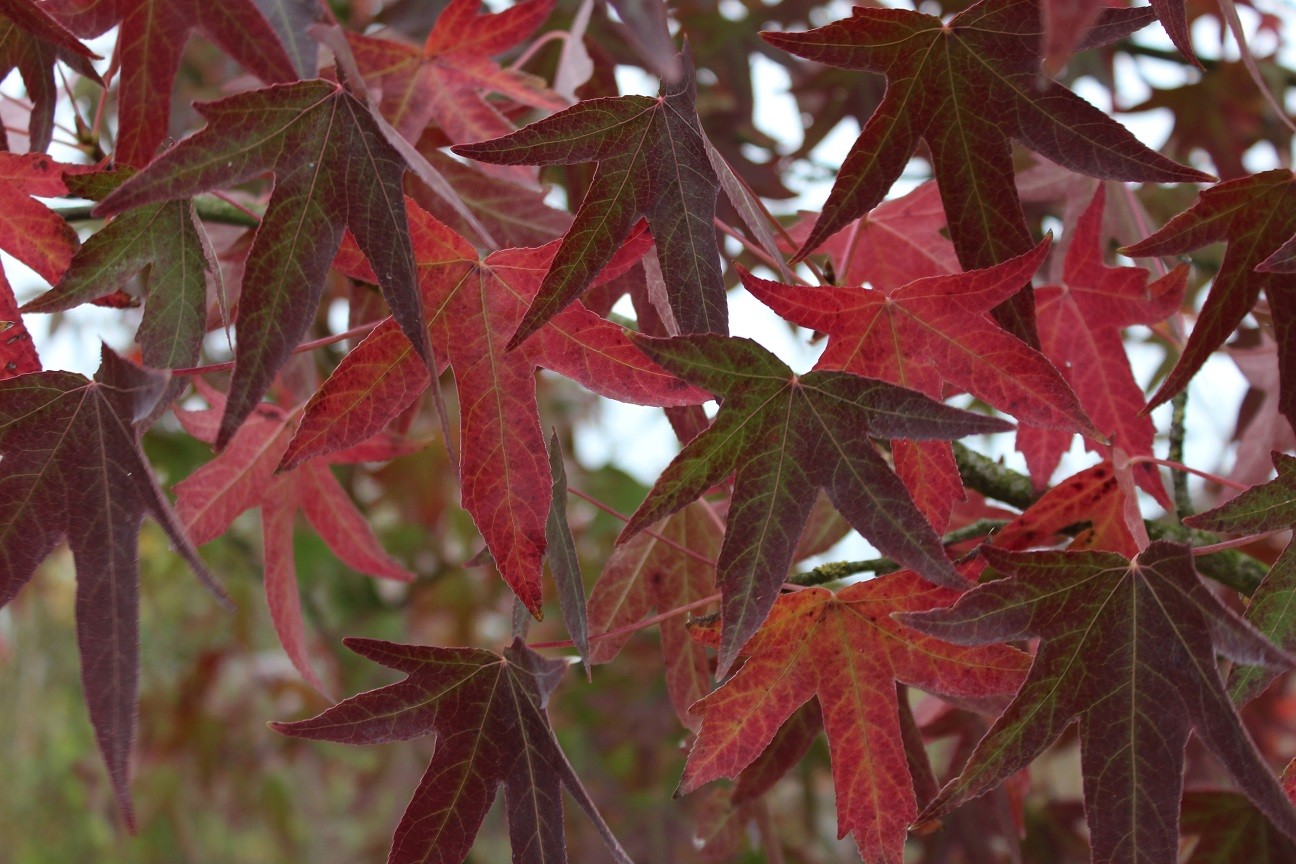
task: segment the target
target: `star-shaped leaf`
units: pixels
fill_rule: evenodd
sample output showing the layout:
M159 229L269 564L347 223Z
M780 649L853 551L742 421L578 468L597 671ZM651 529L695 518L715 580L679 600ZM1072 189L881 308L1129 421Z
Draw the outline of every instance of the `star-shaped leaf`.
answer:
M131 278L147 268L148 299L137 337L145 365L159 369L190 367L197 363L201 341L206 331L208 280L220 280L220 272L204 230L189 201L175 201L142 206L117 216L83 243L54 289L25 305L23 312L59 312L105 297L125 288ZM71 194L98 200L135 173L128 168L92 175L66 177Z
M1131 256L1157 256L1183 254L1219 241L1228 241L1227 250L1177 363L1148 404L1149 409L1169 400L1184 388L1211 355L1228 338L1254 306L1262 289L1269 301L1279 348L1280 410L1296 426L1296 341L1293 337L1293 325L1296 321L1296 272L1284 263L1282 251L1296 233L1296 176L1288 169L1276 169L1220 183L1202 191L1196 203L1149 237L1120 251Z
M509 165L537 165L598 163L597 171L534 302L509 343L514 347L582 293L622 243L639 217L646 216L654 239L671 307L681 332L727 332L727 308L713 223L720 184L710 164L694 105L695 87L691 62L685 54L682 79L674 86L663 85L659 97L627 96L587 100L504 137L452 148L456 153L485 162Z
M1014 138L1052 161L1084 175L1135 182L1192 182L1210 180L1209 176L1166 159L1138 142L1125 128L1063 86L1040 77L1041 24L1038 0L982 0L944 23L939 17L901 9L857 7L849 18L803 33L763 33L769 43L805 58L845 68L884 74L889 82L884 98L847 156L821 216L799 254L805 254L881 201L921 142L927 142L958 257L966 269L991 266L1028 251L1032 244L1013 181L1011 142Z
M865 861L900 864L908 827L918 812L903 743L895 685L896 680L947 696L980 697L1013 693L1021 684L1030 656L1006 646L958 647L921 634L893 620L892 613L929 609L955 602L957 591L932 587L913 573L901 571L834 592L815 587L779 597L767 620L741 653L748 658L736 675L692 709L703 717L702 728L691 750L679 791L683 794L719 777L735 777L764 751L784 722L805 702L817 697L829 743L836 792L839 838L851 832Z
M51 6L71 30L84 37L98 36L115 26L119 27L118 48L120 60L119 97L119 129L114 161L137 168L148 164L168 134L173 83L180 66L182 52L191 30L200 32L265 83L289 82L299 77L294 66L273 28L251 0L56 0Z
M411 340L416 354L430 362L401 186L405 164L387 142L365 106L336 84L316 79L247 92L198 106L209 125L173 148L97 205L96 214L109 215L145 205L182 199L210 189L239 184L267 172L275 173L275 189L246 261L237 319L236 363L226 412L215 444L222 449L267 390L314 317L323 292L325 277L347 227L369 260L394 317Z
M1028 253L996 266L956 275L923 278L893 290L827 286L809 289L760 279L738 267L745 288L786 320L829 335L829 344L814 368L842 370L895 383L940 399L945 383L972 394L1027 424L1098 434L1063 377L1044 356L1001 328L988 313L1026 284L1045 258L1049 245L1047 240Z
M454 368L460 408L462 505L472 514L503 577L532 612L540 612L541 572L551 481L535 395L535 366L550 368L607 397L639 404L666 405L698 404L707 395L659 368L627 339L624 330L578 304L566 308L512 353L504 345L534 295L558 245L497 251L482 260L468 242L412 203L409 218L427 321L424 328L436 353ZM292 467L313 456L354 445L383 430L427 388L431 378L400 329L387 320L350 353L308 405L300 428L284 456L283 467ZM607 275L629 268L647 248L646 238L638 234ZM354 275L373 278L349 245L338 258L338 267Z
M1219 507L1187 518L1184 523L1196 528L1234 534L1262 533L1296 527L1296 457L1275 451L1271 455L1278 476L1269 482L1251 488ZM1296 649L1296 621L1291 613L1292 605L1296 600L1296 545L1289 542L1252 597L1245 614L1246 619L1268 638L1287 650ZM1248 701L1258 695L1270 684L1277 673L1273 670L1252 666L1239 666L1230 673L1229 684L1232 697L1239 703Z
M525 0L497 14L479 14L481 0L453 0L442 10L422 47L384 38L347 34L359 68L372 88L381 94L378 108L404 138L416 143L431 122L441 129L452 143L467 143L506 135L516 128L482 94L499 93L523 105L552 111L566 108L569 102L546 89L542 80L521 71L501 69L491 58L510 50L525 40L550 16L555 0ZM523 170L521 179L534 181L534 171Z
M310 664L298 590L293 544L295 515L301 510L326 544L345 564L368 575L410 582L414 576L386 554L366 520L329 469L327 462L372 461L381 457L367 448L353 455L345 452L326 460L313 460L276 476L275 470L295 428L295 419L276 406L264 403L257 408L218 456L175 485L177 511L193 543L200 546L223 535L237 516L257 506L261 512L265 591L273 625L286 652L301 676L322 693L326 689ZM210 442L216 434L224 397L207 387L201 391L213 407L203 411L176 411L181 423L196 438Z
M403 681L349 698L310 720L271 724L276 731L297 737L353 744L371 744L404 741L436 734L433 757L395 832L387 864L459 864L467 858L475 837L501 784L505 791L505 805L514 864L540 864L565 861L562 792L564 786L595 825L618 864L631 862L600 816L556 740L545 708L567 665L561 661L544 659L517 641L501 655L480 649L413 646L369 639L347 638L344 643L359 655L408 675Z
M28 124L29 151L40 153L48 148L52 138L54 114L59 97L53 68L56 61L62 61L79 74L97 83L103 83L90 61L98 58L45 9L30 0L0 0L0 81L14 69L18 69L33 107ZM0 145L7 138L0 129Z
M795 547L820 487L855 528L883 552L932 581L952 587L962 584L933 529L874 445L872 438L948 439L1009 428L1004 421L951 408L911 390L844 372L820 370L799 376L755 341L704 334L669 339L634 338L644 351L666 369L719 397L722 407L710 427L687 444L667 468L622 532L621 541L678 510L738 472L716 575L722 598L723 629L717 675L727 674L740 649L764 621L787 574Z
M70 372L39 372L0 381L0 606L7 604L30 579L38 565L64 537L70 544L77 572L76 615L83 687L92 725L126 824L135 824L129 793L130 754L135 734L139 665L137 536L145 514L154 518L197 574L211 589L224 596L193 548L139 448L134 422L149 413L166 386L167 376L132 366L105 346L99 371L92 381Z
M1037 321L1042 353L1064 374L1095 426L1130 456L1152 456L1154 429L1150 418L1141 413L1146 404L1142 389L1136 382L1122 338L1125 326L1158 324L1180 308L1188 271L1183 266L1148 285L1148 271L1138 267L1106 267L1102 254L1102 222L1105 194L1101 185L1075 225L1059 283L1035 288ZM1018 432L1018 447L1026 456L1036 488L1043 488L1072 442L1071 433L1022 427ZM1166 507L1172 506L1152 465L1143 464L1135 468L1140 483ZM1091 449L1100 448L1090 438L1085 445Z
M902 615L900 620L939 638L971 645L1037 637L1042 640L1028 677L1016 697L979 744L963 770L928 807L922 817L933 817L981 794L1031 762L1078 718L1085 805L1094 862L1173 861L1177 857L1184 749L1193 728L1246 796L1285 834L1296 838L1296 812L1244 729L1220 678L1215 652L1240 662L1292 667L1295 660L1222 605L1197 577L1188 547L1157 540L1132 560L1113 553L1042 551L1015 554L984 547L989 564L1009 577L976 587L951 608Z

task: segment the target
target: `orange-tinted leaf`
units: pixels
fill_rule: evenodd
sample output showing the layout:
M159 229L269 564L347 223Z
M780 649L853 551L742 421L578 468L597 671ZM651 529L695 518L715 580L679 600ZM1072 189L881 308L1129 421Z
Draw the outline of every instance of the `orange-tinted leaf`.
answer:
M1023 550L1052 543L1055 536L1065 528L1087 523L1087 528L1071 542L1075 549L1089 548L1113 551L1133 557L1139 550L1138 543L1125 520L1127 502L1111 462L1106 461L1079 472L1054 486L1029 508L994 535L993 544L1000 549Z
M410 740L435 733L436 751L396 830L387 864L459 864L466 859L479 828L501 785L505 788L505 808L515 864L542 864L566 861L561 790L565 787L593 822L618 864L630 864L630 860L610 832L557 743L545 708L567 665L561 661L543 659L517 640L502 656L482 649L424 647L348 637L347 646L364 657L406 674L405 680L346 699L313 719L270 725L285 735L350 744L371 744Z
M1012 693L1020 683L1030 659L1024 653L1005 646L962 648L921 636L893 619L891 614L948 605L959 596L956 591L932 587L911 572L900 572L848 587L835 594L819 587L780 596L764 625L742 652L748 658L736 676L693 708L703 716L703 726L689 757L679 791L684 794L717 777L735 777L766 749L783 723L805 702L817 697L828 738L836 790L839 837L852 833L865 860L898 864L902 859L904 836L918 812L902 739L895 686L896 680L950 696L983 696Z

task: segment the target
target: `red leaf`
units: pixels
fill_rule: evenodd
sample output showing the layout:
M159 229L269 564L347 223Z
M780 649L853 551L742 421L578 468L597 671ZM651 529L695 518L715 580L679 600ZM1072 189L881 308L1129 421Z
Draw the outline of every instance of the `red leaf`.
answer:
M209 126L177 145L96 206L97 215L109 215L146 204L182 199L202 191L242 183L270 170L276 175L276 187L247 259L237 321L236 364L227 408L216 443L222 449L261 398L314 317L323 292L325 276L346 228L350 229L378 275L377 280L397 322L412 341L416 354L430 363L401 187L405 164L384 138L365 106L335 84L318 79L248 92L198 106Z
M664 82L658 97L628 96L588 100L504 137L452 148L456 153L485 162L507 165L536 165L598 163L598 169L535 300L509 343L513 348L580 295L625 240L639 216L646 217L654 237L672 309L681 332L727 332L727 309L713 222L720 184L709 162L695 107L695 88L691 60L685 57L683 78L673 86Z
M1133 560L1106 551L1010 553L984 548L989 564L1009 577L974 588L950 608L900 616L901 620L933 636L969 645L1037 637L1043 641L1019 694L979 744L961 773L924 812L923 818L933 817L985 792L1032 761L1078 718L1086 815L1094 861L1175 861L1179 842L1178 822L1185 746L1192 729L1242 790L1283 833L1296 838L1296 812L1243 728L1219 674L1216 651L1240 662L1291 667L1296 659L1270 643L1226 607L1199 581L1188 547L1157 540Z
M1071 542L1075 549L1100 549L1118 552L1133 557L1140 548L1125 519L1127 500L1119 484L1113 464L1106 461L1079 472L1054 486L1029 508L994 535L993 545L1001 549L1022 550L1050 544L1055 536L1065 528L1087 522L1088 528Z
M168 134L173 83L180 65L182 50L192 30L203 34L265 83L289 82L298 76L276 33L251 0L54 0L53 9L74 32L85 37L99 36L114 26L120 27L118 46L120 63L119 130L114 161L138 168L149 163Z
M40 371L42 367L33 342L20 313L11 286L0 267L0 380Z
M413 646L349 637L344 641L354 652L407 675L403 681L349 698L310 720L270 724L278 732L297 737L353 744L370 744L405 741L435 733L437 749L396 830L388 864L458 864L466 859L482 822L501 785L505 787L505 804L514 863L531 864L565 860L561 791L564 786L595 825L618 864L631 862L597 811L556 741L545 708L567 664L542 658L517 640L502 656L480 649Z
M139 668L137 535L144 515L153 516L194 571L218 596L225 597L202 562L156 482L138 444L134 421L148 414L166 386L166 376L132 366L104 346L101 366L93 381L69 372L40 372L0 381L0 606L8 603L31 577L36 567L64 537L69 541L77 570L76 615L83 686L91 720L123 818L133 830L134 818L129 792L130 754L134 739Z
M77 170L85 167L60 164L42 153L19 155L0 152L0 247L24 263L51 284L57 283L70 263L78 244L75 230L45 205L34 200L32 196L51 198L66 195L68 191L63 180L63 169Z
M499 251L482 261L469 243L413 204L408 208L424 308L429 312L425 330L438 357L446 358L454 370L461 408L462 502L478 526L504 579L532 612L539 613L541 601L540 571L551 482L535 397L534 367L540 365L565 375L604 396L638 404L674 405L697 404L708 397L656 366L626 338L625 331L577 304L564 310L514 352L506 352L504 343L538 288L557 246ZM311 457L350 446L381 431L429 385L430 378L404 337L390 320L381 325L349 354L307 406L302 426L283 457L283 468L290 468ZM356 275L366 275L353 249L339 257L339 267ZM642 237L628 245L621 267L629 266L643 251Z
M838 837L852 833L865 860L900 864L905 836L918 811L903 745L895 686L897 680L940 694L972 697L1011 693L1019 686L1030 658L1007 645L968 650L922 636L892 619L893 613L949 605L959 596L955 591L933 587L907 571L846 587L837 593L814 587L779 597L765 623L742 652L748 657L738 674L692 709L703 716L703 727L689 755L679 792L683 794L719 777L735 777L766 749L783 723L808 699L818 698L829 743L837 801Z

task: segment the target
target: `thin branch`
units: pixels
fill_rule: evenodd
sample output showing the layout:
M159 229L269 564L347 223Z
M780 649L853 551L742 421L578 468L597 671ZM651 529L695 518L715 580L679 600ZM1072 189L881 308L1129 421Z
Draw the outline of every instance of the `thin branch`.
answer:
M1172 414L1169 433L1168 461L1183 464L1184 452L1184 442L1186 431L1185 422L1188 391L1185 387L1172 400ZM1181 521L1194 513L1193 505L1187 482L1188 477L1187 472L1172 471L1171 476L1174 502L1176 514Z
M720 601L721 595L715 594L624 626L599 634L591 634L588 641L592 642L645 629L672 618ZM527 646L533 649L574 647L574 643L570 640L557 640L548 642L531 643Z
M366 335L382 323L384 319L360 325L343 332L300 344L291 352L295 355L308 352L331 344ZM233 370L236 361L227 361L208 365L175 369L169 370L172 375L191 376Z

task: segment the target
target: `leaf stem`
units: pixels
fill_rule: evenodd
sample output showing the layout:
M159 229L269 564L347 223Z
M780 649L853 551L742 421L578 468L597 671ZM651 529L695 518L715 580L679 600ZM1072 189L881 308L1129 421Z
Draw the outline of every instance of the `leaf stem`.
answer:
M709 596L641 620L632 624L626 625L598 634L591 634L588 641L592 642L634 632L653 626L671 618L720 601L721 595L717 593ZM571 640L557 640L548 642L529 643L528 647L534 649L575 647Z
M355 327L341 333L335 334L300 344L291 352L295 355L308 352L314 349L368 334L387 319L384 318ZM181 368L169 370L172 375L190 376L232 370L236 364L234 360L202 366Z
M712 568L716 566L715 561L651 529L644 529L643 533L679 551ZM629 518L615 509L592 496L573 487L569 487L569 493L586 501L602 511L623 522L629 523Z
M202 221L242 227L255 228L260 225L260 219L251 211L227 199L214 194L205 194L194 197L193 202L196 213ZM88 221L97 220L102 217L94 216L93 212L94 204L56 208L52 209L67 222Z
M1129 464L1147 463L1159 465L1181 472L1193 474L1223 486L1240 491L1246 491L1249 487L1236 481L1199 469L1193 468L1173 459L1162 459L1152 456L1136 456L1129 459Z

